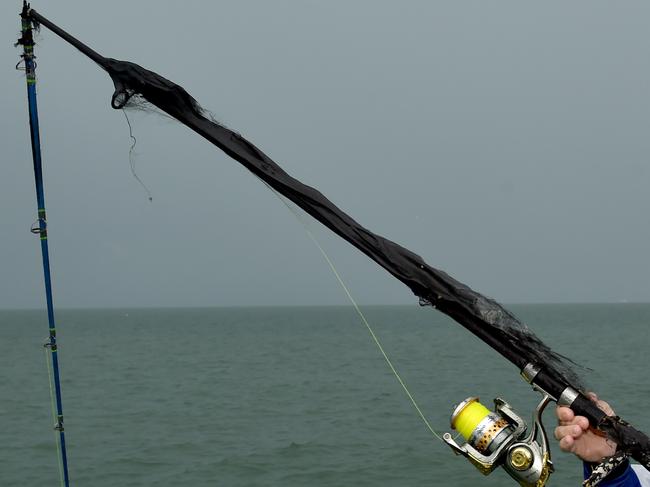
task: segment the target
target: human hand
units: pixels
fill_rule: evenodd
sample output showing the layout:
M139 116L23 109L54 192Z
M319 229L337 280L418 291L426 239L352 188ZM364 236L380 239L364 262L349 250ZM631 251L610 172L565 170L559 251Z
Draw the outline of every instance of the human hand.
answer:
M554 434L562 451L573 453L584 461L591 462L598 462L604 457L612 456L616 451L616 444L612 441L605 437L597 434L591 429L587 418L582 416L576 416L569 407L557 406L556 411L559 426L555 428ZM596 403L598 407L608 415L613 416L615 413L608 403L602 401L593 393L588 393L587 397Z

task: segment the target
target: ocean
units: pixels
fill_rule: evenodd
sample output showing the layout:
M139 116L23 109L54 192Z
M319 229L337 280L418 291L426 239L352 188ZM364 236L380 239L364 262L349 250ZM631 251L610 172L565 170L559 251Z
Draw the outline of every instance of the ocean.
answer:
M352 307L253 307L249 308L65 310L57 312L64 409L71 482L75 486L408 486L516 486L502 470L484 478L466 459L456 456L425 427ZM494 397L502 397L526 419L540 398L519 376L515 368L457 324L432 309L415 306L362 307L387 352L437 433L449 432L449 416L455 404L476 394L490 408ZM586 367L585 382L613 405L617 413L643 431L650 432L648 367L650 304L509 305L548 345ZM52 426L50 391L43 344L48 333L44 311L0 311L0 331L3 345L0 357L0 486L58 486L57 457ZM573 456L561 453L553 441L553 459L557 470L548 485L579 486L582 479L580 463ZM552 406L543 415L551 438L555 420Z

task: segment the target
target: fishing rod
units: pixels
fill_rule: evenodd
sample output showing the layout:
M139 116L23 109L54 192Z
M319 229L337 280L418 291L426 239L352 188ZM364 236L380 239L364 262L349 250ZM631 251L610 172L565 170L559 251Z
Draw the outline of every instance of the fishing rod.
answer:
M21 36L16 45L23 45L23 51L21 61L17 64L16 69L24 69L26 78L30 131L37 204L38 218L31 231L40 237L40 243L42 259L49 330L49 336L45 346L49 349L52 366L52 379L54 383L55 409L55 423L54 428L58 433L58 446L61 477L61 482L65 487L69 487L69 477L63 413L58 349L54 311L47 230L47 222L45 204L42 162L36 88L36 64L34 52L33 26L34 20L29 14L30 10L28 3L24 2L21 14ZM19 67L22 62L24 68Z
M448 315L516 366L525 380L543 397L536 409L530 426L501 399L495 400L495 411L491 412L474 398L469 398L458 406L452 416L452 426L460 431L467 443L459 445L449 436L444 439L455 453L465 456L485 474L501 465L522 485L542 487L553 469L548 444L541 418L544 408L552 402L569 407L577 414L587 417L591 425L618 444L616 457L605 459L601 465L603 471L616 466L632 456L650 471L650 439L617 416L609 416L587 397L576 374L566 359L553 351L511 313L493 300L485 297L442 271L427 264L419 255L365 228L344 212L317 190L292 177L258 148L238 133L214 121L184 88L161 76L134 63L104 57L31 8L28 13L32 19L53 32L90 58L109 74L116 88L110 101L113 108L120 109L136 104L150 103L199 134L332 231L355 247L411 289L423 305L429 305ZM594 477L588 481L594 486L599 479Z

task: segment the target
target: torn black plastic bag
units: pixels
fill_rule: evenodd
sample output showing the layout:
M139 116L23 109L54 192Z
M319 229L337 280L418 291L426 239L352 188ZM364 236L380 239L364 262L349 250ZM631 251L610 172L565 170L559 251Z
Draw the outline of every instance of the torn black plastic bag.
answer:
M182 87L136 64L103 57L31 9L32 18L70 43L106 70L113 80L115 88L111 103L114 109L125 108L134 97L140 97L201 135L244 166L274 189L369 257L410 288L423 304L429 304L451 317L521 369L531 362L542 368L534 382L557 399L568 385L580 390L580 383L568 360L554 352L513 315L493 300L485 297L445 273L426 264L421 257L407 249L366 229L336 206L317 190L293 178L260 150L240 135L214 121ZM650 464L650 443L647 436L624 423L610 418L604 423L604 414L581 394L572 407L578 413L587 416L595 427L601 423L622 449L627 450L648 468Z

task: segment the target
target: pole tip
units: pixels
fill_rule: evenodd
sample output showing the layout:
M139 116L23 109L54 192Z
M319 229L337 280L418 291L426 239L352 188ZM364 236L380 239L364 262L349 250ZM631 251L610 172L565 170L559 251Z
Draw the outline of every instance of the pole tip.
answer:
M21 13L21 17L26 19L30 17L32 12L31 5L27 0L23 0L23 7Z

